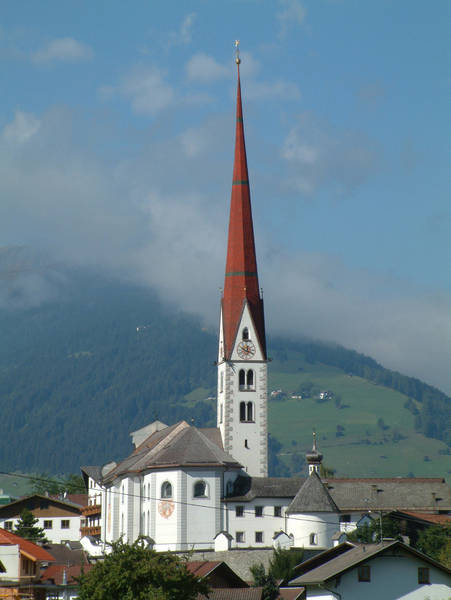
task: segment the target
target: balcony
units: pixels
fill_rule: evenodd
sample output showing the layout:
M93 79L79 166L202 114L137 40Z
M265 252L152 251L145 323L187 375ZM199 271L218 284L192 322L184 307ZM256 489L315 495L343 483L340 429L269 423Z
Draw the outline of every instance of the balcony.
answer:
M80 532L82 537L85 536L100 536L101 532L101 528L100 525L98 526L84 526L80 527Z
M82 515L86 517L90 516L99 515L101 514L101 505L97 504L92 504L82 508L81 511Z

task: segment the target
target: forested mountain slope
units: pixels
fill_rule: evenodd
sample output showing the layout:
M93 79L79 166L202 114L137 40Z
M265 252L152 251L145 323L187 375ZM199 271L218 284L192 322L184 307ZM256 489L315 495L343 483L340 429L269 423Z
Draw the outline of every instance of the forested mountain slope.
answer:
M10 271L0 279L3 289L0 312L0 470L76 472L81 464L99 464L126 455L130 450L129 432L157 418L168 423L184 418L200 426L215 424L215 384L216 332L205 331L197 318L165 308L154 294L147 289L103 277L96 273L54 269L51 275L51 293L44 294L41 302L35 305L26 295L34 294L31 284L11 285L16 275ZM291 372L287 388L310 384L310 398L304 389L305 406L285 398L289 411L304 411L310 401L318 417L317 427L321 429L320 405L314 397L322 385L321 372L330 374L330 368L343 376L354 375L354 381L373 382L381 389L396 389L399 408L412 417L413 429L451 444L451 400L441 392L416 380L388 371L369 358L342 348L305 341L269 339L269 347L275 361L270 366L270 384L278 385ZM283 454L283 425L270 419L270 430L274 438L272 446ZM278 402L277 414L283 419L282 401L272 398L270 405ZM346 421L346 397L339 415ZM336 408L338 393L335 389L335 399L329 398ZM284 469L298 470L285 461Z

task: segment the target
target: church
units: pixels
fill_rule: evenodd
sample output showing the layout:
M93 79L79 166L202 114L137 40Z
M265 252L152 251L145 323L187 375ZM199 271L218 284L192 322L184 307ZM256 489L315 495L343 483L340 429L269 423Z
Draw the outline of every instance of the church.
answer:
M438 514L451 512L451 492L444 479L386 478L368 479L320 478L321 454L314 439L312 451L306 455L310 474L305 478L268 478L268 428L267 357L263 298L259 287L244 131L240 78L240 58L237 54L237 76L236 134L225 277L221 303L217 365L217 428L197 428L184 421L171 425L156 421L131 434L134 448L130 455L118 463L112 462L102 467L82 467L90 499L84 513L85 521L82 531L89 552L101 554L106 543L121 539L131 543L141 537L156 551L223 550L281 547L300 547L319 550L332 547L342 534L355 528L369 513L386 514L394 510Z

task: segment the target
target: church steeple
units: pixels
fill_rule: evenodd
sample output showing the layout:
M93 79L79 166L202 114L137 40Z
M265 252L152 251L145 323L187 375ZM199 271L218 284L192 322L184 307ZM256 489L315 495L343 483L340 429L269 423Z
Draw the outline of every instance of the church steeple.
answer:
M239 65L240 59L237 52L237 76L236 136L224 290L221 305L218 360L218 404L217 422L220 429L225 450L241 463L251 476L267 476L267 364L263 301L260 294L257 269L244 132Z
M266 348L263 303L260 293L258 278L252 216L250 196L250 190L245 143L241 93L240 72L240 60L237 54L237 68L238 72L236 118L236 135L230 213L225 280L222 304L223 310L224 355L226 359L230 358L236 338L243 308L245 302L247 302L253 319L261 350L266 359Z

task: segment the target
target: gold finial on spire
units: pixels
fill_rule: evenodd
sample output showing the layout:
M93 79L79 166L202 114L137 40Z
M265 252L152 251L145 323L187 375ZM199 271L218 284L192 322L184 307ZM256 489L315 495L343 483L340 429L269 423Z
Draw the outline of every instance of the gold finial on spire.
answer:
M235 40L236 56L235 61L238 66L241 62L239 50L239 46L240 42L239 40Z
M313 431L313 450L316 451L317 451L316 438L316 431Z

